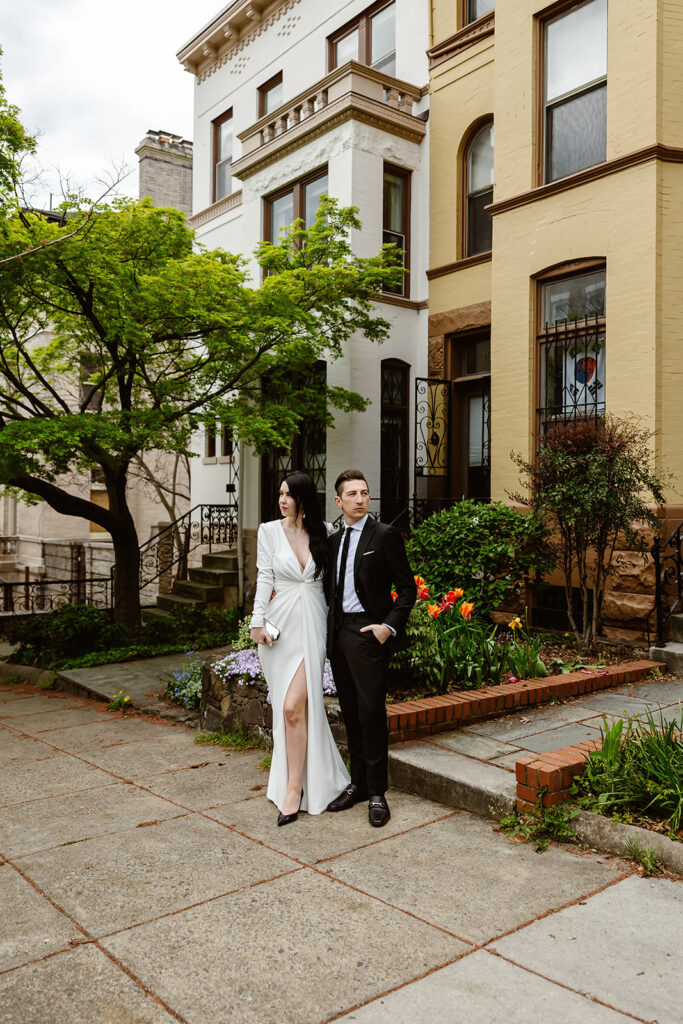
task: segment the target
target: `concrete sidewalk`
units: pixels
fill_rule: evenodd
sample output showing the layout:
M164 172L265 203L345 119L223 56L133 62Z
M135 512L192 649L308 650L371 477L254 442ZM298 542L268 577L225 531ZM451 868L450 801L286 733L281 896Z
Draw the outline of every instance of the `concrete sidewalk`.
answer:
M530 846L508 839L480 817L397 791L388 793L393 817L385 830L371 829L363 805L343 814L301 818L287 828L277 829L275 808L264 798L267 776L259 766L263 752L237 753L194 744L190 729L110 714L91 701L4 685L0 690L0 904L4 908L0 953L0 1023L5 1024L160 1024L172 1020L196 1024L316 1024L332 1020L405 1022L611 1024L636 1020L672 1024L680 1020L683 980L678 964L683 887L667 879L640 879L625 862L557 847L537 856Z

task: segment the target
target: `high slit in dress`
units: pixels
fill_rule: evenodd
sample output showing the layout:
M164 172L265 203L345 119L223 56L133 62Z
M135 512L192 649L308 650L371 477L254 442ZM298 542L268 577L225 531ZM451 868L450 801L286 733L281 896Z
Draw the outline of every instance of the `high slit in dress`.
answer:
M303 794L301 810L318 815L348 784L350 779L331 733L324 706L322 681L325 658L327 615L322 579L314 579L315 564L311 554L303 571L286 535L281 519L260 525L258 533L257 566L257 584L251 628L263 626L266 619L280 629L280 637L272 646L258 645L259 656L271 698L274 742L267 796L281 811L287 792L288 772L284 715L284 701L290 684L303 659L305 667L307 691L307 750L303 776Z

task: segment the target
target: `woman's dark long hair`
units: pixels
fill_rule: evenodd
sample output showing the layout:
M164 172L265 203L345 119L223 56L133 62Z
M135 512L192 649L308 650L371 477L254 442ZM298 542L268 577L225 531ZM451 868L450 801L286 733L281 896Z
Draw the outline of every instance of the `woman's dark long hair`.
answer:
M291 497L295 500L297 517L301 512L303 526L308 534L310 550L316 566L315 579L326 573L329 558L327 540L328 536L326 525L320 510L317 492L312 479L306 472L296 470L282 480L287 484Z

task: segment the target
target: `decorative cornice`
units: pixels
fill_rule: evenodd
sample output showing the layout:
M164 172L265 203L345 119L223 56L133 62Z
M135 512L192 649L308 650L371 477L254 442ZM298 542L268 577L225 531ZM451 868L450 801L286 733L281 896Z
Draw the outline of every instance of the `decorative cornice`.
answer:
M492 252L491 250L458 260L448 264L428 269L426 273L428 280L432 280L474 266L492 261Z
M468 25L444 41L436 45L427 51L431 70L461 51L489 36L494 34L495 28L495 11Z
M601 163L568 176L537 187L526 192L493 203L485 208L492 216L550 197L636 166L656 160L669 163L683 163L683 148L656 144L615 159Z
M297 5L302 0L236 0L177 52L177 58L186 70L196 76L199 83L203 81L234 57L255 39Z
M242 191L239 190L224 198L192 216L189 220L190 226L195 229L242 204Z

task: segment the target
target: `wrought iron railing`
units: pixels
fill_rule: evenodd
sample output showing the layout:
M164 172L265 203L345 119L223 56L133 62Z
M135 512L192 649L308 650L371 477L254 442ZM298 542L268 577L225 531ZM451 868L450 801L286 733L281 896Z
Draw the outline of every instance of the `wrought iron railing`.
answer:
M597 316L573 320L557 321L553 324L546 324L543 332L539 335L541 375L540 406L538 410L541 432L556 424L564 424L583 419L597 419L605 414L605 318Z
M452 384L448 380L436 378L417 378L415 384L415 477L448 478L450 469L449 432L451 390Z
M111 578L109 576L62 580L42 579L38 580L0 583L0 615L21 615L55 611L60 606L68 604L84 604L108 610L112 607L112 593Z
M183 580L187 578L189 556L196 548L203 547L210 553L217 545L223 548L235 546L237 538L237 504L202 504L196 506L152 537L140 547L140 592L156 581L161 589L170 589L173 578Z
M683 600L683 520L664 541L657 535L651 549L655 572L655 604L647 618L648 630L649 634L651 616L655 614L656 630L656 646L666 646L666 633L670 618L681 607Z

